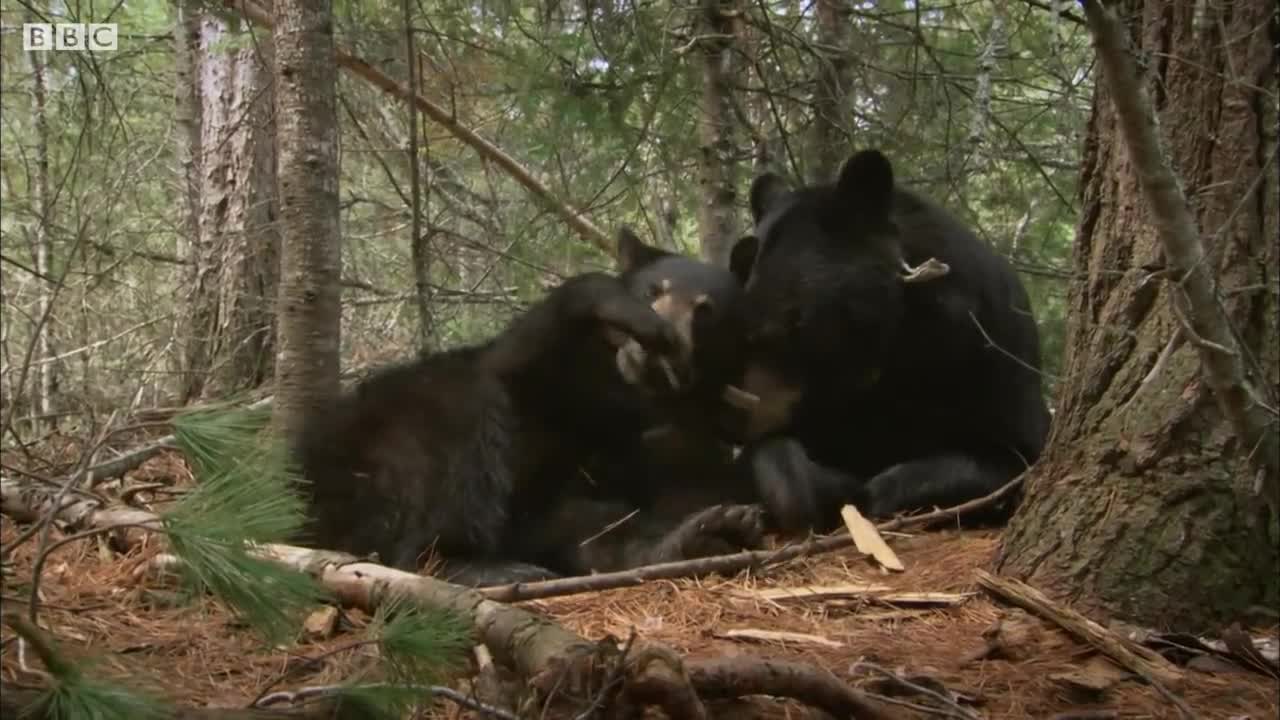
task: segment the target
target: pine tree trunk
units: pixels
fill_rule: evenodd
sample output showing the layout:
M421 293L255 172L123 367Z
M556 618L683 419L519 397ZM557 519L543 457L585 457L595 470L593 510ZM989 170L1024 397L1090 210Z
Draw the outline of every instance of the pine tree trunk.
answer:
M215 397L259 385L272 375L274 336L272 307L277 294L279 240L275 222L278 212L275 183L274 129L269 78L271 43L263 33L254 41L243 40L237 50L223 47L232 36L223 18L207 12L198 18L199 40L196 50L196 96L200 104L197 176L198 213L191 245L190 312L185 399Z
M1098 84L1083 154L1080 223L1073 257L1077 279L1070 289L1065 372L1049 447L1031 476L1023 504L1009 526L995 566L1002 572L1026 579L1080 606L1165 629L1199 630L1239 618L1252 606L1274 607L1280 598L1276 524L1254 492L1247 447L1241 446L1202 379L1195 346L1179 340L1160 248L1106 88ZM1191 203L1230 318L1254 368L1253 384L1273 400L1280 391L1278 228L1276 141L1275 5L1271 0L1207 3L1126 0L1112 7L1149 63L1149 85L1166 151Z
M703 76L700 132L701 136L700 161L702 194L698 219L703 259L727 267L730 252L739 235L737 199L737 149L731 81L737 76L734 49L738 21L735 14L738 10L730 0L700 0L702 21L699 25L703 37L699 39Z
M848 60L850 29L849 6L837 0L816 0L817 26L817 52L823 61L817 66L813 101L814 118L811 126L806 164L810 183L826 183L835 177L837 162L849 154L848 139L844 126L852 116L847 100L848 88Z
M340 335L340 237L339 233L336 92L336 72L331 1L275 0L273 29L279 188L282 225L281 281L278 307L279 351L276 363L276 399L273 406L275 424L285 437L294 437L306 412L317 409L338 390Z

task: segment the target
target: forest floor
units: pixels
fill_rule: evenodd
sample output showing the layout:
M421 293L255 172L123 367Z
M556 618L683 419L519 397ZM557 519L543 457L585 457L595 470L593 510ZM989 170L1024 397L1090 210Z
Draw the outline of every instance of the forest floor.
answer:
M1000 537L996 532L936 531L886 537L907 569L888 575L851 549L793 561L756 574L654 582L641 586L522 603L590 639L630 635L665 644L690 657L754 656L799 661L820 666L858 687L884 693L864 662L938 686L983 718L1175 718L1181 715L1161 693L1133 679L1118 680L1090 648L1054 627L998 604L976 587L975 571L988 563ZM41 622L70 657L96 657L95 672L127 678L132 685L147 677L166 696L185 705L243 707L290 670L290 676L273 690L332 684L360 675L370 664L372 647L336 654L305 670L302 661L351 642L369 618L358 611L346 611L335 636L304 641L288 650L266 648L211 597L176 603L152 576L138 572L160 548L153 542L118 555L96 540L69 545L48 560L41 586ZM1280 718L1280 682L1225 662L1203 670L1190 670L1180 695L1200 718ZM897 592L963 594L964 598L928 608L873 599L776 598L764 593L770 589L853 584L880 583ZM2 597L5 611L24 611L36 542L16 550ZM716 708L717 718L810 717L795 703L759 698ZM131 474L130 484L190 477L176 455L156 457ZM36 680L18 655L12 632L4 627L0 674L4 683L32 684ZM1003 617L1018 639L1004 658L974 659L985 644L983 632ZM21 530L5 517L0 535L6 544ZM1250 634L1277 640L1280 627L1249 628ZM456 708L444 708L430 717L474 717ZM760 631L779 634L772 637L749 637Z

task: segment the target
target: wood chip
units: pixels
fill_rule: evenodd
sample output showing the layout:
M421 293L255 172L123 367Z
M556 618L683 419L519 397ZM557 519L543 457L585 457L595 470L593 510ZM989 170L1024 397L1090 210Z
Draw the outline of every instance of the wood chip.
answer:
M756 599L769 601L798 600L854 599L868 596L875 593L887 592L891 590L890 586L874 583L847 583L831 585L808 585L762 589L736 589L729 591L732 595L749 599Z
M1093 655L1078 668L1062 673L1050 674L1050 679L1090 693L1102 694L1130 676L1131 674L1102 655Z
M726 639L755 641L792 643L814 645L831 648L840 648L844 647L843 643L820 636L808 634L745 628L728 630L721 633L714 633L713 637Z
M312 639L325 639L331 637L336 629L339 616L338 607L325 605L310 614L304 622L303 627L305 636Z
M900 572L905 569L900 560L883 539L874 525L860 514L853 505L844 505L841 510L841 515L858 551L873 558L883 567L892 571Z
M930 592L898 592L873 595L874 599L885 604L900 605L943 605L947 606L956 605L976 594L972 592L962 593Z

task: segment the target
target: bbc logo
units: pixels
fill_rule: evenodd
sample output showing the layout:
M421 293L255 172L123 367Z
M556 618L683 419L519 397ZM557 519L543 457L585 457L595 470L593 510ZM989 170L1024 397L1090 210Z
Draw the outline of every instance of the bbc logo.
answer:
M118 27L116 23L59 23L55 24L41 23L23 23L23 51L113 51L117 49L118 35Z

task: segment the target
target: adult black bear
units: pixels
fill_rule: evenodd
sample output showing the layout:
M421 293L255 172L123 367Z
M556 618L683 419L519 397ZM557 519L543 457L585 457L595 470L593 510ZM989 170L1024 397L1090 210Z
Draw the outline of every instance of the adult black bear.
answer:
M707 274L695 260L663 254L624 230L619 237L621 274L586 273L565 281L488 343L425 356L374 374L306 424L296 449L310 490L311 520L306 541L317 546L359 554L377 552L384 563L411 570L430 549L445 560L441 574L459 583L485 585L685 558L755 546L760 540L760 510L742 506L714 506L687 517L649 511L650 502L617 530L582 544L638 505L622 491L654 478L679 486L677 476L659 476L660 460L630 468L615 458L638 455L648 430L674 416L663 410L693 404L685 399L702 393L699 377L710 375L693 359L692 342L714 342L715 307L729 305L737 284L727 271ZM647 392L660 368L678 387L656 396ZM600 490L592 492L579 473L601 467ZM632 340L647 352L628 352Z
M746 359L740 387L760 399L741 435L751 441L741 458L774 522L788 530L835 524L840 505L850 501L870 516L958 503L993 492L1036 460L1044 445L1050 418L1041 390L1039 337L1026 291L1010 265L943 208L895 184L891 164L879 151L865 150L848 158L836 182L790 191L779 177L768 173L753 181L749 198L756 230L732 249L731 268L743 284L742 313ZM904 263L923 264L932 257L950 266L949 272L921 283L904 282ZM989 515L969 520L1001 520L1012 508L1008 503Z

